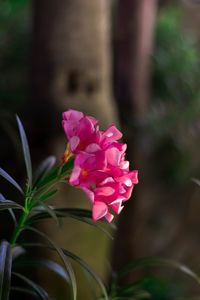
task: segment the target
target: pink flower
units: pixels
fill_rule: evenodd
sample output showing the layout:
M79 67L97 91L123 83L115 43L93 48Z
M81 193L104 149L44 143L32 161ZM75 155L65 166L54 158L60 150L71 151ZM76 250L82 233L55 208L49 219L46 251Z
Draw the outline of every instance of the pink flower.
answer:
M87 145L92 142L94 143L96 141L97 137L95 130L95 126L97 122L97 120L91 117L84 116L82 112L80 112L73 110L67 110L69 111L63 113L63 119L62 124L66 135L69 141L70 146L71 150L72 153L76 153L79 150L84 150Z
M110 213L109 208L118 214L120 213L123 208L123 202L127 201L130 198L134 185L138 183L137 175L138 171L129 171L129 162L125 160L125 153L127 145L117 141L122 138L122 134L113 124L105 131L100 131L98 126L96 126L97 120L89 116L84 116L82 112L73 110L69 110L63 113L63 127L69 142L66 154L64 157L70 157L71 153L76 154L74 162L74 167L70 176L69 181L70 185L78 186L83 190L93 205L92 215L95 221L104 217L106 218L108 222L111 222L113 218L113 214Z

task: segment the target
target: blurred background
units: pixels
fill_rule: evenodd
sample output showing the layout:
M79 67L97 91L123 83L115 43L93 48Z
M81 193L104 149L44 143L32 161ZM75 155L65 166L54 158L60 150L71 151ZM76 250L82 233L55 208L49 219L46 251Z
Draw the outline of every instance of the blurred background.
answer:
M172 258L188 265L198 273L200 269L200 219L199 215L200 207L199 187L193 182L191 178L200 178L200 21L200 1L196 0L67 0L54 1L50 0L0 0L0 128L1 140L0 165L22 183L25 173L15 119L15 112L19 115L25 127L31 147L32 160L34 167L49 154L56 154L59 163L67 143L61 124L62 112L70 108L80 110L98 119L101 127L105 128L115 122L124 134L123 141L128 144L127 158L131 161L131 169L139 169L139 184L135 188L132 198L127 202L121 215L113 222L117 224L117 229L111 233L116 237L113 241L101 232L72 220L64 221L61 228L57 228L54 223L41 222L41 229L51 232L51 236L61 246L72 251L84 259L108 282L112 272L117 272L128 263L140 257L157 256ZM165 269L158 271L163 274L157 279L155 269L147 272L153 276L147 285L153 291L154 299L178 299L179 292L189 300L196 295L200 295L200 289L190 281L185 282L185 277ZM88 201L82 193L66 185L61 187L59 194L51 203L58 207L77 207L90 208ZM36 270L35 274L53 297L59 300L67 299L68 290L59 279ZM82 271L75 265L79 289L78 300L94 299ZM0 185L2 193L12 199L13 190L2 178ZM5 222L5 227L0 229L2 238L10 231L9 224Z

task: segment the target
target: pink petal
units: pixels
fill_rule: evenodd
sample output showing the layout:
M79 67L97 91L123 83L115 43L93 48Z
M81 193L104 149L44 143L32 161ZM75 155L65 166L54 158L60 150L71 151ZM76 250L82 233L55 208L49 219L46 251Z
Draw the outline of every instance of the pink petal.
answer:
M118 214L121 212L124 207L125 206L121 206L121 202L118 202L111 205L111 206L114 211Z
M81 140L88 140L93 132L94 132L94 127L92 123L88 117L83 117L79 122L79 126L77 135L79 136Z
M110 224L113 219L114 217L112 214L108 213L105 215L106 220L107 220Z
M114 147L112 148L111 148L107 150L106 151L107 162L112 165L115 166L119 166L121 155L120 151L116 148Z
M113 177L107 177L103 182L102 180L101 185L103 185L110 182L114 182L114 181Z
M106 214L107 216L108 210L108 209L107 205L103 202L99 201L95 201L93 205L93 209L92 213L94 221L96 221L101 218L105 216Z
M109 186L105 186L103 187L99 187L95 189L95 193L99 196L108 196L112 195L115 191L116 190Z
M90 120L94 127L98 122L95 118L91 116L87 116L89 120Z
M109 175L101 171L93 171L89 173L87 179L88 177L88 182L96 184L96 185L101 184L107 179Z
M106 165L106 156L104 151L98 151L94 154L90 154L90 157L88 154L88 157L86 161L85 160L85 165L86 169L93 170L104 170Z
M129 161L122 161L120 164L120 169L124 170L128 170L129 168Z
M68 139L68 140L73 137L73 136L77 134L78 127L78 123L75 121L71 121L63 120L62 123L63 128Z
M74 166L73 171L72 169L72 173L70 177L69 182L71 185L79 185L79 178L81 170L82 169L78 166Z
M136 170L129 172L129 175L133 184L138 184L138 171Z
M83 190L90 201L92 204L94 201L94 192L88 188L81 185L82 190Z
M102 149L100 147L98 144L94 143L93 143L91 144L90 144L86 147L85 152L92 153L96 152Z
M117 140L121 138L122 137L122 133L113 125L112 125L104 132L104 136L109 137L107 138L112 138L113 140Z
M78 146L80 142L80 138L78 136L74 136L69 140L71 152L74 152Z
M70 110L67 111L62 113L64 114L62 115L64 120L72 120L79 121L84 116L82 112L75 110L68 109Z

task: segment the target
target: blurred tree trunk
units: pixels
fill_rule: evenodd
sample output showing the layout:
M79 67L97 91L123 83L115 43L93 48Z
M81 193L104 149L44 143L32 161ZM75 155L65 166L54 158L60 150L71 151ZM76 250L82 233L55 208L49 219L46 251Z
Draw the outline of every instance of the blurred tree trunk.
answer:
M154 29L154 24L157 8L157 0L119 0L118 4L114 42L115 57L114 62L114 77L115 95L119 108L122 125L125 133L124 139L128 144L128 158L131 162L131 169L138 169L140 182L133 193L133 198L126 203L124 211L119 218L118 229L113 250L113 270L118 271L125 265L144 253L140 253L141 247L141 240L147 238L141 236L141 230L143 222L145 223L145 214L149 212L144 206L148 206L141 200L144 187L143 181L148 172L147 167L148 145L143 144L144 139L143 126L145 122L145 116L148 108L148 104L150 96L149 80L150 74L150 56L152 52ZM149 200L146 199L147 204Z
M32 109L34 120L38 120L33 126L38 128L35 137L35 146L43 156L46 146L46 152L57 153L60 158L64 151L67 141L61 127L61 113L70 108L77 109L98 119L101 125L107 126L117 119L111 92L110 64L111 60L110 45L110 3L106 0L61 0L57 1L51 0L34 0L33 5L34 12L33 17L34 22L33 27L33 92ZM104 256L108 245L106 235L96 234L97 230L70 220L59 232L55 225L48 229L53 239L56 239L57 243L79 255L96 268L101 274L105 271ZM57 206L89 207L89 201L78 189L63 187L63 192L59 193L59 197L52 202ZM77 279L79 283L80 299L90 299L89 291L81 273L81 280ZM66 299L66 297L57 295L56 299ZM89 249L93 249L91 254Z

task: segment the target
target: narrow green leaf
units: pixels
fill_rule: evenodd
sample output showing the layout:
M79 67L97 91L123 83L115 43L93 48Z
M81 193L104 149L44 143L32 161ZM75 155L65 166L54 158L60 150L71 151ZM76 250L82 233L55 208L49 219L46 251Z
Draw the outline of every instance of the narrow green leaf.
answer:
M44 300L45 298L46 300L49 299L47 292L37 284L25 276L21 274L16 272L12 272L12 274L19 278L23 281L29 286L33 289L40 298L40 299Z
M25 266L37 266L35 267L41 266L46 268L54 272L60 276L66 281L69 282L69 278L62 266L61 266L53 261L48 259L42 258L24 257L19 258L15 263L14 261L14 267Z
M105 298L105 300L109 300L107 292L105 287L101 279L97 273L86 263L80 258L71 252L67 250L62 248L63 253L67 256L71 258L81 265L81 266L89 272L99 285Z
M63 254L70 258L74 260L84 268L96 281L99 285L102 291L105 298L105 300L107 300L109 299L108 296L106 289L101 279L97 273L80 258L74 254L65 249L62 248L61 251L62 249ZM55 251L56 249L52 245L48 245L41 243L23 243L23 247L41 247L53 250Z
M104 228L90 219L92 219L92 214L90 210L82 209L65 208L62 208L58 209L52 209L52 210L58 218L72 218L85 223L91 225L96 228L102 231L106 234L112 239L113 239L112 235ZM26 224L31 224L40 220L46 219L50 218L49 214L43 210L42 212L38 212L37 214L30 215L30 216L27 220Z
M157 266L161 267L161 266L174 268L182 272L191 277L199 284L200 284L200 277L196 274L190 269L186 266L175 261L169 259L153 257L149 257L145 258L136 260L128 265L119 273L117 277L118 279L124 276L129 272L133 271L137 268L144 267L152 267Z
M16 181L5 171L1 168L0 169L0 175L6 179L8 181L14 186L23 194L23 190L22 189Z
M73 299L76 300L77 298L77 287L75 275L72 267L71 264L66 258L64 254L62 249L57 246L47 235L40 231L35 228L26 226L25 229L30 230L38 234L47 240L50 244L53 249L57 252L64 264L65 268L69 275L71 281L73 293Z
M10 289L11 274L12 260L12 255L11 248L10 244L6 241L2 241L0 245L0 300L7 300L9 299Z
M53 209L46 204L39 200L38 201L40 204L49 215L52 219L54 219L57 224L58 225L59 225L59 221L57 217L55 211L54 213L54 209Z
M33 185L34 185L46 175L52 168L56 161L56 157L54 156L50 156L46 158L39 166L36 170L33 175Z
M61 208L59 209L55 209L54 212L56 213L57 217L73 217L73 216L89 218L92 219L92 214L90 210L83 209L65 208ZM47 219L49 218L49 215L44 211L41 212L33 215L28 219L28 223L32 223L38 221L38 220Z
M12 218L15 225L15 227L17 223L15 215L12 209L10 207L8 210ZM2 194L0 192L0 202L6 202L6 200Z
M52 191L41 198L41 201L44 202L45 201L56 194L58 191L58 189L56 189Z
M4 210L12 208L15 209L19 209L24 210L24 208L20 205L13 201L9 200L5 200L4 202L0 202L0 210Z
M117 294L117 296L121 296L131 292L132 291L136 288L140 287L144 287L143 286L146 281L145 279L143 280L144 279L136 281L135 281L132 283L126 286L120 290Z
M37 190L43 187L50 182L54 180L58 177L58 173L60 168L59 166L51 171L43 178L37 182L36 186L35 186ZM60 176L62 176L66 173L71 169L72 169L74 161L74 158L72 158L68 161L66 162L61 171Z
M10 290L22 293L28 294L37 298L38 298L37 292L36 294L34 291L33 291L27 288L19 287L14 287L16 286L10 288L12 289Z
M22 145L23 152L25 161L26 169L27 171L28 183L30 187L31 189L32 187L32 167L30 153L28 142L25 132L25 131L21 122L21 121L17 115L16 117L20 134Z

